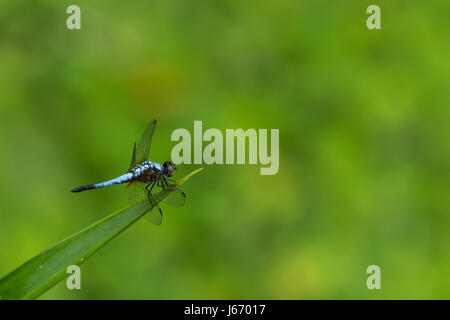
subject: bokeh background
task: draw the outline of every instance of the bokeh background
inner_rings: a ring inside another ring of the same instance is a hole
[[[275,176],[260,176],[258,165],[212,165],[188,181],[183,188],[189,197],[184,209],[165,208],[165,220],[159,228],[141,220],[82,264],[82,291],[67,291],[64,281],[40,297],[44,299],[345,299],[450,298],[450,173],[449,118],[450,95],[450,1],[326,1],[322,0],[200,1],[77,1],[0,1],[0,277],[69,235],[127,205],[123,186],[77,194],[69,193],[73,187],[114,177],[128,169],[133,144],[150,119],[159,119],[151,152],[153,161],[167,161],[174,143],[169,138],[175,128],[193,129],[193,120],[203,120],[203,128],[280,128],[280,171]],[[366,7],[377,3],[382,9],[382,30],[371,31],[366,28]],[[77,3],[82,9],[82,30],[66,30],[66,7]],[[366,289],[366,268],[373,264],[381,266],[381,290]],[[200,166],[195,165],[180,166],[180,176]]]

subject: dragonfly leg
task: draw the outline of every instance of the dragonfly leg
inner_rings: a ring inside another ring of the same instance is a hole
[[[165,183],[168,188],[171,188],[168,190],[176,190],[180,191],[180,192],[184,198],[186,198],[186,194],[174,184],[169,184],[168,179],[165,177],[163,177],[163,184]]]
[[[163,179],[165,178],[160,178],[158,181],[157,185],[158,187],[162,187],[163,191],[166,191],[164,181]]]
[[[145,188],[148,193],[151,193],[152,190],[156,182],[156,181],[152,182],[151,182],[147,184]],[[148,189],[150,186],[150,190]]]
[[[164,177],[162,179],[162,184],[169,188],[170,190],[174,190],[173,189],[174,186],[168,183],[167,179]]]
[[[149,201],[152,206],[152,207],[156,206],[156,202],[154,198],[151,193],[152,190],[156,182],[157,181],[155,181],[148,184],[147,184],[145,188],[147,192],[147,196]]]
[[[157,203],[152,194],[149,192],[147,195],[150,203],[152,207],[151,210],[151,211],[156,207],[158,209],[161,219],[159,223],[157,224],[160,224],[161,223],[163,214],[161,209],[159,205]]]
[[[156,206],[158,210],[162,221],[162,218],[163,214],[161,209],[159,206],[151,193],[152,190],[155,185],[158,185],[158,181],[156,181],[149,183],[146,187],[147,193],[148,191],[147,195],[150,203],[151,203],[152,209]]]
[[[161,211],[161,209],[160,209],[156,200],[152,194],[150,193],[148,193],[147,196],[150,203],[152,207],[152,209],[156,207]]]
[[[176,180],[174,179],[169,178],[165,177],[164,178],[164,179],[167,185],[176,186]]]

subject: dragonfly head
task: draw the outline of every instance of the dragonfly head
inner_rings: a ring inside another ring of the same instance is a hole
[[[169,161],[165,161],[163,165],[163,171],[164,175],[165,175],[169,177],[173,176],[176,172],[176,165]]]

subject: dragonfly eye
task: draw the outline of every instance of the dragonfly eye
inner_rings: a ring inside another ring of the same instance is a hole
[[[175,164],[174,164],[169,161],[165,161],[163,165],[164,170],[164,174],[168,176],[169,177],[173,176],[176,172],[176,168]]]

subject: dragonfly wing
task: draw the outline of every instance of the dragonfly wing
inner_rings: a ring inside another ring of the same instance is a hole
[[[134,143],[134,145],[132,157],[130,166],[128,170],[129,171],[136,166],[136,143]]]
[[[152,205],[149,198],[147,194],[147,190],[145,188],[145,184],[140,182],[135,182],[129,183],[126,189],[127,193],[127,197],[132,205],[139,203],[143,201],[147,201],[148,205],[148,212],[145,216],[146,220],[155,225],[160,225],[162,221],[162,211],[154,199],[152,203],[157,205]]]
[[[169,205],[173,207],[180,207],[184,206],[186,199],[186,194],[182,191],[180,189],[176,188],[171,189],[171,187],[167,190],[171,190],[167,197],[162,200],[164,203]]]
[[[135,160],[139,163],[143,162],[148,160],[151,144],[152,138],[155,128],[156,124],[156,120],[152,120],[147,126],[142,135],[139,141],[135,150]]]
[[[186,194],[180,189],[179,189],[177,184],[171,184],[164,179],[160,184],[156,186],[158,191],[159,192],[155,192],[155,197],[159,202],[163,202],[173,207],[180,207],[184,206],[186,199]],[[164,185],[164,189],[163,186],[161,186]]]
[[[152,211],[145,215],[146,220],[155,225],[160,225],[162,222],[162,211],[160,207],[158,206],[152,210]]]
[[[128,184],[126,188],[127,197],[128,197],[130,203],[133,205],[137,204],[147,199],[147,192],[145,189],[145,184],[140,182],[135,181]],[[150,205],[149,208],[150,210]]]

